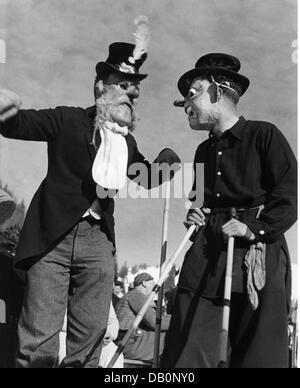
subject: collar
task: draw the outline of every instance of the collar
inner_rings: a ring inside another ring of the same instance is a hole
[[[242,116],[240,116],[238,121],[234,124],[234,126],[227,130],[219,137],[218,137],[211,131],[210,130],[209,136],[213,141],[217,141],[222,138],[227,137],[229,133],[239,140],[243,139],[242,138],[242,134],[243,128],[246,122],[245,118]]]
[[[94,118],[96,115],[96,105],[92,105],[94,106],[91,106],[87,108],[86,109],[86,113],[89,118]]]
[[[242,134],[243,128],[246,122],[245,118],[242,116],[240,116],[239,119],[235,125],[230,129],[228,131],[238,139],[241,140],[242,138]]]

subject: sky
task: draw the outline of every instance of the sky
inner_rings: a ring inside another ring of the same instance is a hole
[[[186,71],[192,68],[199,57],[209,52],[224,52],[237,56],[242,64],[241,73],[249,77],[251,82],[250,87],[239,103],[239,112],[248,119],[270,121],[283,131],[293,150],[297,154],[297,66],[295,62],[295,41],[297,37],[297,0],[289,0],[113,0],[0,0],[0,38],[6,42],[6,64],[0,64],[0,86],[14,91],[21,96],[24,108],[46,108],[61,105],[88,107],[93,104],[93,83],[96,63],[107,58],[109,44],[115,41],[133,42],[134,18],[140,14],[148,15],[152,32],[149,56],[141,70],[150,75],[142,84],[142,91],[138,106],[140,121],[134,135],[141,151],[151,162],[165,146],[174,149],[180,156],[183,163],[191,164],[198,144],[206,139],[207,134],[194,132],[189,129],[183,110],[173,107],[173,100],[180,97],[177,87],[178,78]],[[159,265],[163,209],[163,199],[118,199],[116,205],[116,230],[119,265],[126,262],[130,265],[145,263],[152,265]],[[26,207],[47,172],[46,144],[14,141],[0,138],[0,179],[12,189],[19,200],[25,200]],[[186,231],[182,223],[186,215],[186,198],[171,200],[169,219],[168,242],[168,257],[173,253]],[[297,234],[295,225],[287,234],[292,260],[296,261]],[[188,169],[186,185],[187,192],[192,183],[192,174]],[[183,253],[178,262],[179,266],[183,257]]]

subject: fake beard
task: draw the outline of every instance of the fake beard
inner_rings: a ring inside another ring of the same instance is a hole
[[[126,180],[128,159],[128,150],[125,138],[127,136],[129,129],[133,129],[135,121],[135,116],[133,108],[128,97],[122,89],[115,85],[103,87],[100,95],[96,102],[96,118],[94,126],[94,130],[93,143],[97,151],[92,170],[93,179],[97,184],[97,194],[100,198],[103,194],[102,187],[106,190],[120,190],[124,185]],[[98,130],[101,138],[101,144],[99,149],[97,149],[96,142],[96,136]]]
[[[136,119],[135,107],[131,104],[129,99],[123,89],[116,85],[104,85],[100,91],[100,95],[96,102],[97,116],[96,118],[98,122],[100,121],[104,122],[106,121],[115,122],[121,126],[127,126],[130,131],[134,131]]]

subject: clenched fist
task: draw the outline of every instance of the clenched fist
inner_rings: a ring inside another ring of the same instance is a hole
[[[206,220],[207,216],[211,213],[211,209],[207,208],[197,208],[193,209],[188,212],[187,219],[184,223],[184,225],[188,228],[193,225],[196,225],[196,232],[198,232],[199,228],[205,225]]]
[[[17,114],[18,111],[21,105],[21,100],[19,96],[15,93],[11,91],[4,89],[0,89],[0,122],[3,122]]]
[[[251,241],[255,239],[255,238],[254,234],[248,229],[247,225],[233,218],[222,226],[222,231],[225,236],[226,239],[230,237],[243,237]]]

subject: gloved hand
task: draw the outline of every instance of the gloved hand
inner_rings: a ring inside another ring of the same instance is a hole
[[[163,183],[161,182],[172,180],[178,170],[179,171],[181,168],[181,160],[177,154],[172,150],[168,148],[165,148],[160,152],[158,156],[155,160],[154,163],[160,164],[158,165],[164,164],[168,166],[168,168],[164,168],[160,169],[159,176],[160,182]]]
[[[181,162],[181,160],[179,157],[172,149],[166,148],[160,152],[158,156],[155,160],[154,163],[159,163],[159,164],[163,163],[167,163],[170,167],[171,166],[174,164],[178,164],[178,166]]]
[[[21,105],[21,100],[19,96],[15,93],[11,91],[4,89],[0,89],[0,122],[3,122],[7,120],[17,114]]]

